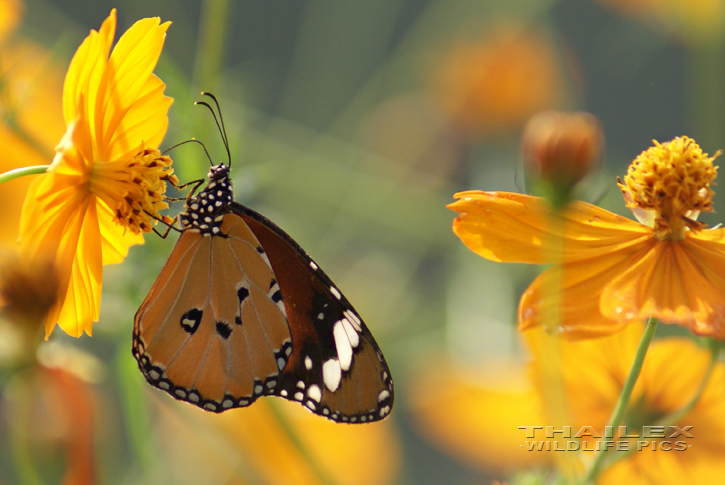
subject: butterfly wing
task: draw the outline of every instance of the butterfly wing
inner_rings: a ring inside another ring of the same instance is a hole
[[[292,347],[285,306],[279,299],[279,287],[268,259],[255,236],[240,218],[230,217],[221,223],[221,235],[205,236],[194,230],[183,230],[168,260],[135,317],[132,349],[142,371],[149,383],[177,398],[214,412],[249,405],[261,395],[273,393],[279,384],[279,372],[286,366]]]
[[[301,403],[317,414],[342,422],[369,422],[384,418],[392,408],[394,396],[392,379],[383,355],[373,337],[355,310],[327,276],[296,242],[275,224],[259,214],[237,203],[231,203],[231,211],[244,220],[262,246],[270,261],[284,301],[292,340],[293,351],[281,377],[281,381],[274,394]]]

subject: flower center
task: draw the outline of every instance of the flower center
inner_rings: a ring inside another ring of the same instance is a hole
[[[687,230],[697,231],[706,228],[705,224],[696,220],[701,212],[711,212],[714,192],[711,187],[717,175],[717,167],[712,162],[721,154],[719,150],[712,158],[702,151],[695,141],[687,137],[678,137],[670,141],[661,144],[654,140],[655,146],[643,152],[635,159],[629,167],[623,183],[619,180],[619,187],[623,192],[627,205],[642,223],[653,227],[657,240],[682,240]]]
[[[171,167],[172,162],[170,158],[162,155],[158,149],[144,149],[131,159],[108,162],[97,162],[94,166],[89,185],[89,190],[98,196],[114,211],[117,223],[131,229],[134,233],[151,232],[153,224],[159,219],[169,224],[172,220],[166,216],[160,216],[159,211],[169,207],[165,201],[166,181],[176,185],[178,181]]]

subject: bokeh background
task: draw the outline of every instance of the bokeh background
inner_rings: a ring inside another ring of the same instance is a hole
[[[113,7],[118,9],[117,37],[137,19],[154,16],[173,22],[156,72],[167,85],[166,94],[174,98],[165,148],[192,137],[204,141],[215,161],[227,157],[210,114],[194,104],[201,90],[215,92],[221,103],[230,139],[236,199],[274,220],[303,246],[353,302],[384,351],[396,384],[396,406],[385,423],[355,427],[334,425],[281,400],[261,400],[249,408],[217,417],[176,401],[146,385],[130,353],[133,316],[171,250],[175,237],[163,240],[151,234],[121,265],[105,267],[101,317],[91,337],[70,338],[57,328],[43,349],[45,361],[75,369],[77,388],[50,386],[36,381],[38,400],[22,407],[20,385],[7,378],[0,403],[0,483],[74,483],[66,470],[89,465],[101,483],[329,483],[471,484],[487,482],[536,463],[495,451],[516,444],[466,437],[459,419],[468,412],[487,428],[487,406],[461,410],[466,397],[449,388],[451,379],[504,389],[524,385],[506,375],[523,358],[514,323],[517,299],[536,274],[537,268],[489,263],[467,251],[450,230],[453,214],[445,208],[456,191],[468,189],[526,191],[519,149],[520,129],[530,115],[547,108],[590,111],[602,120],[607,146],[601,170],[585,181],[579,197],[625,215],[626,211],[614,181],[651,141],[691,135],[710,155],[725,146],[725,2],[717,0],[373,0],[363,1],[297,0],[144,1],[4,0],[0,9],[0,112],[3,116],[1,169],[48,163],[64,130],[60,108],[63,77],[72,54],[91,28],[98,29]],[[17,180],[0,187],[0,240],[13,244],[27,180]],[[170,152],[181,181],[204,177],[209,163],[196,146],[188,145]],[[19,437],[12,426],[19,406],[33,418],[34,428]],[[58,405],[56,393],[72,394],[78,403],[70,410]],[[0,354],[11,352],[12,342],[0,340]],[[704,217],[710,225],[719,222],[718,213]],[[723,196],[714,201],[722,214]]]

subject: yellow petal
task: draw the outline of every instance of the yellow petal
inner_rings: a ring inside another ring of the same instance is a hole
[[[606,317],[630,320],[654,317],[665,323],[675,323],[690,327],[695,333],[721,339],[725,338],[725,277],[723,271],[725,267],[725,245],[714,241],[699,240],[695,237],[689,237],[682,241],[660,241],[635,264],[611,282],[602,294],[601,311]]]
[[[85,117],[93,125],[96,98],[99,83],[104,72],[115,33],[116,23],[116,10],[113,9],[98,31],[92,30],[75,53],[68,69],[63,90],[63,112],[66,124],[75,119],[79,116],[77,102],[81,94],[85,95],[87,102]]]
[[[123,34],[114,48],[99,87],[95,117],[97,142],[101,150],[98,160],[114,160],[109,149],[111,141],[128,110],[141,94],[145,94],[150,91],[163,98],[162,92],[157,89],[158,82],[149,79],[160,55],[164,43],[165,33],[171,22],[159,25],[159,18],[147,18],[137,22]],[[118,136],[115,143],[121,145],[114,151],[124,153],[137,148],[144,139],[129,139]],[[152,101],[141,101],[146,110]]]
[[[560,313],[560,330],[567,339],[578,339],[602,336],[617,332],[630,321],[619,320],[605,314],[600,309],[602,294],[612,280],[628,270],[639,261],[656,242],[654,239],[645,239],[640,243],[611,248],[602,247],[598,256],[562,265],[562,286]],[[542,324],[542,315],[543,297],[548,294],[543,288],[550,288],[554,283],[552,270],[547,270],[534,280],[522,296],[519,305],[519,321],[520,329],[525,330]]]
[[[567,261],[588,259],[611,248],[623,248],[640,243],[651,236],[651,230],[645,226],[585,202],[573,202],[564,213],[563,234],[552,226],[551,209],[542,198],[514,193],[469,191],[456,194],[457,201],[447,207],[460,213],[453,223],[453,230],[471,250],[488,259],[501,262],[548,263],[558,261],[560,257],[548,247],[556,237],[564,237],[565,257]]]
[[[101,242],[95,198],[90,196],[81,208],[73,213],[63,235],[57,254],[57,263],[62,286],[67,288],[60,302],[60,308],[50,312],[46,324],[46,339],[56,323],[68,334],[75,337],[80,337],[84,331],[90,335],[93,322],[98,319],[101,291],[102,269]]]
[[[173,100],[163,95],[165,85],[156,75],[151,75],[137,98],[131,105],[117,127],[111,139],[108,155],[108,160],[114,160],[130,158],[136,154],[139,146],[143,143],[145,147],[151,147],[155,148],[159,146],[165,135],[168,125],[168,110]]]
[[[130,230],[121,226],[114,221],[115,217],[113,213],[103,201],[98,198],[98,211],[100,230],[102,241],[103,265],[120,263],[126,256],[131,245],[144,244],[143,234],[135,234]]]

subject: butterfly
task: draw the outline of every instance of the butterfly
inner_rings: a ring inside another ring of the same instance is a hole
[[[181,223],[180,235],[171,254],[134,318],[132,352],[147,382],[176,398],[213,412],[248,406],[261,396],[278,396],[301,404],[314,413],[338,422],[359,423],[381,420],[390,413],[394,398],[392,377],[383,355],[369,330],[353,307],[325,273],[290,236],[267,218],[233,200],[229,163],[212,166],[208,175],[209,182],[196,194],[202,180],[192,189],[178,218]],[[219,113],[219,121],[210,105],[202,101],[198,102],[212,111],[229,156],[229,146],[219,104],[213,95],[202,93],[213,98]]]

